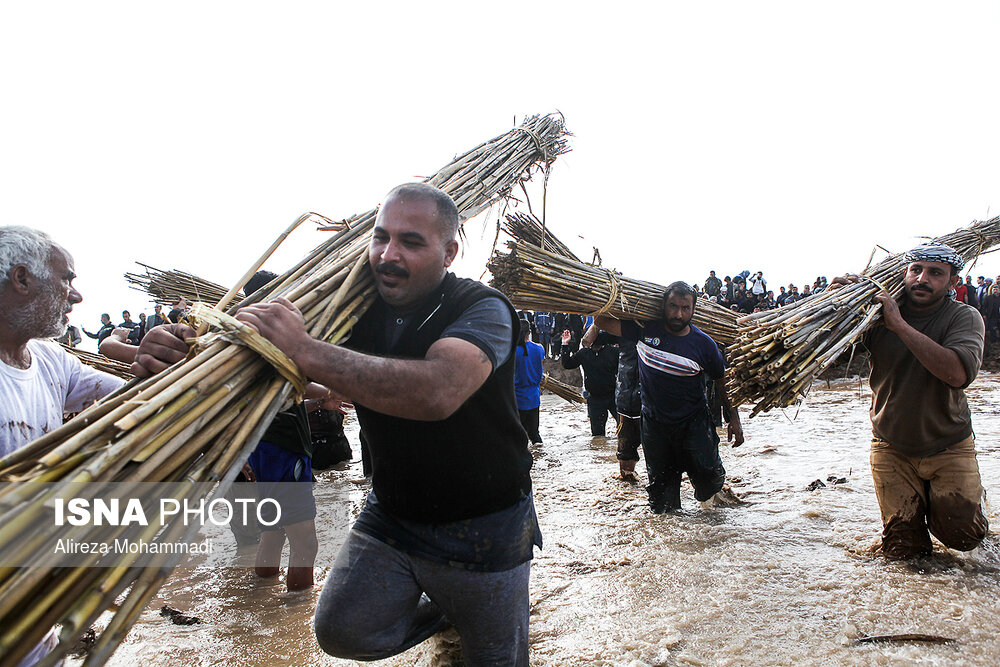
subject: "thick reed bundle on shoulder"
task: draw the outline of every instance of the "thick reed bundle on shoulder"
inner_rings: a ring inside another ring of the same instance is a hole
[[[789,406],[806,392],[815,378],[833,363],[849,346],[858,341],[867,330],[881,322],[881,306],[872,302],[872,298],[884,288],[895,298],[902,293],[905,268],[908,264],[903,254],[894,254],[862,273],[860,282],[837,289],[829,289],[778,310],[752,314],[739,320],[740,329],[739,340],[727,350],[733,378],[730,388],[732,400],[737,404],[756,402],[751,416],[779,407]],[[953,247],[967,262],[1000,243],[1000,216],[987,221],[980,222],[933,240]]]
[[[0,487],[0,563],[33,562],[32,554],[53,553],[52,498],[81,483],[175,482],[186,490],[175,499],[195,505],[206,499],[211,488],[221,495],[278,411],[300,396],[306,378],[265,340],[221,311],[197,304],[191,314],[211,329],[198,339],[190,357],[154,377],[131,383],[54,431],[0,460],[0,480],[18,482]],[[15,664],[56,624],[60,624],[59,646],[51,655],[50,664],[64,655],[75,639],[125,591],[129,591],[89,655],[87,666],[105,662],[176,564],[176,558],[157,568],[135,568],[138,556],[117,555],[111,564],[95,553],[80,567],[0,567],[0,664]],[[341,342],[376,297],[367,252],[377,208],[337,224],[338,232],[285,273],[238,305],[286,297],[303,313],[310,335],[334,343]],[[507,196],[512,188],[568,150],[567,133],[561,115],[528,117],[520,126],[466,152],[427,180],[451,195],[466,220]],[[197,528],[174,519],[157,532],[137,525],[116,528],[116,538],[171,542],[192,538]],[[106,535],[105,527],[87,526],[74,529],[80,542]],[[46,485],[24,483],[44,480]]]
[[[619,272],[572,259],[557,252],[542,249],[533,243],[516,237],[507,243],[509,253],[495,252],[488,265],[493,277],[491,285],[505,294],[517,309],[611,316],[623,320],[657,320],[663,317],[662,295],[666,286],[625,277]],[[736,316],[733,312],[706,300],[699,298],[692,322],[720,344],[727,345],[737,338]]]

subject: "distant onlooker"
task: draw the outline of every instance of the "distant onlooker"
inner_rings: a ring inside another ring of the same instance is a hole
[[[986,326],[986,340],[990,343],[996,343],[1000,337],[1000,284],[992,284],[988,295],[983,299],[982,306],[982,311]]]
[[[583,340],[583,347],[577,352],[562,352],[561,363],[566,370],[583,366],[584,384],[592,436],[604,436],[608,414],[614,419],[616,430],[619,421],[615,399],[616,382],[618,371],[619,349],[614,343],[615,337],[592,326]],[[568,332],[563,332],[563,347],[568,344]]]
[[[722,290],[723,282],[717,278],[714,270],[711,270],[709,275],[704,284],[704,293],[710,296],[719,296]]]
[[[543,346],[530,341],[530,325],[523,318],[520,322],[521,330],[521,341],[515,349],[514,389],[521,426],[526,430],[530,444],[540,444],[542,440],[539,431],[540,385],[543,373],[542,363],[545,353]]]
[[[167,316],[162,313],[163,306],[160,304],[156,304],[154,308],[154,313],[150,320],[149,327],[150,329],[154,327],[169,323]]]
[[[171,323],[178,323],[187,311],[188,307],[187,301],[183,298],[178,298],[172,305],[168,318]]]
[[[973,307],[979,309],[979,302],[977,290],[975,285],[973,285],[971,275],[967,275],[965,284],[966,288],[966,296],[968,305]]]
[[[74,348],[82,342],[82,338],[79,329],[72,325],[68,325],[62,335],[56,339],[56,341],[69,347]]]
[[[147,331],[147,317],[145,313],[139,313],[139,320],[133,328],[129,336],[129,341],[131,344],[138,345],[141,341]]]
[[[543,348],[546,355],[554,355],[550,348],[554,324],[554,319],[552,313],[546,312],[540,312],[535,314],[535,327],[538,334],[538,342]]]
[[[780,286],[778,295],[775,299],[775,306],[779,307],[783,306],[787,298],[788,293],[784,286]]]
[[[767,289],[766,280],[763,278],[762,271],[758,271],[757,273],[749,278],[748,283],[750,293],[756,295],[762,295],[766,293]]]
[[[954,289],[955,295],[955,300],[964,303],[968,304],[968,291],[966,285],[960,280]]]
[[[101,316],[101,323],[102,325],[96,334],[88,331],[83,326],[82,329],[83,333],[92,339],[96,339],[98,341],[98,345],[111,335],[115,328],[108,313],[103,313]]]

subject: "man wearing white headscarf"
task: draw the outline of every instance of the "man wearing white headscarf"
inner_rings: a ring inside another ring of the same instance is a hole
[[[867,333],[863,341],[871,353],[872,425],[871,466],[883,524],[882,553],[893,561],[931,552],[930,533],[950,548],[965,551],[978,547],[989,529],[982,507],[983,489],[977,464],[970,410],[963,390],[975,379],[981,365],[984,341],[984,322],[978,310],[947,297],[957,284],[964,261],[951,247],[928,242],[908,252],[902,303],[897,303],[885,290],[874,298],[883,307],[883,325]],[[832,288],[858,279],[855,275],[834,279]]]

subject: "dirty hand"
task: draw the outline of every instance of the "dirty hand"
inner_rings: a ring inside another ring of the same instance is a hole
[[[240,309],[236,315],[236,319],[257,331],[293,360],[312,343],[313,339],[308,334],[302,314],[292,303],[283,297],[279,297],[269,302],[250,305]]]
[[[732,447],[738,447],[744,443],[745,441],[743,430],[738,415],[731,416],[727,430],[727,440],[732,443]]]
[[[882,305],[882,314],[884,323],[887,329],[891,331],[896,331],[900,325],[904,322],[897,303],[886,290],[882,290],[873,297],[873,301],[878,304]]]
[[[156,326],[148,332],[143,338],[136,353],[135,361],[131,367],[132,373],[141,378],[149,377],[165,369],[176,362],[184,359],[188,355],[189,346],[185,339],[196,337],[196,332],[190,326],[179,324]]]

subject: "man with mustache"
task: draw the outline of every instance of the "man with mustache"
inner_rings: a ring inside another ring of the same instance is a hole
[[[985,323],[976,309],[947,297],[957,283],[964,261],[951,247],[927,242],[906,253],[907,264],[901,305],[884,290],[874,298],[882,307],[883,326],[870,330],[863,339],[871,354],[872,424],[871,466],[883,525],[882,554],[893,561],[932,552],[929,532],[950,548],[966,551],[980,545],[989,527],[982,509],[983,490],[978,468],[970,410],[963,390],[975,379],[982,361]],[[831,288],[858,281],[857,275],[834,279]]]
[[[729,415],[728,438],[735,448],[745,441],[737,409],[730,404],[726,391],[724,360],[716,342],[691,323],[697,301],[695,290],[680,280],[668,286],[663,294],[664,316],[663,321],[639,322],[620,321],[606,316],[595,317],[595,325],[604,331],[637,342],[642,406],[641,438],[649,480],[647,488],[651,510],[656,514],[681,508],[680,485],[683,473],[687,472],[698,501],[706,502],[723,488],[725,472],[718,450],[719,438],[713,424],[702,383],[702,372],[715,381],[725,409]]]
[[[0,226],[0,458],[7,455],[62,425],[64,413],[79,411],[123,385],[123,380],[87,366],[49,339],[60,335],[67,326],[69,312],[83,297],[72,285],[75,276],[73,259],[66,250],[55,244],[44,232],[20,226]],[[34,665],[57,644],[56,633],[51,632],[23,660],[20,665]]]
[[[368,253],[379,297],[354,328],[347,346],[335,346],[309,337],[298,309],[283,298],[242,308],[236,318],[253,327],[288,355],[309,378],[353,401],[372,455],[372,490],[327,579],[316,610],[314,631],[325,652],[342,658],[376,660],[400,653],[452,624],[458,632],[467,664],[528,665],[528,584],[533,545],[541,543],[531,494],[530,455],[514,396],[514,351],[520,333],[517,314],[501,293],[447,271],[458,251],[459,214],[449,195],[427,184],[406,184],[392,190],[379,209]],[[142,343],[163,338],[170,328],[154,328]],[[183,341],[160,341],[184,351]]]

